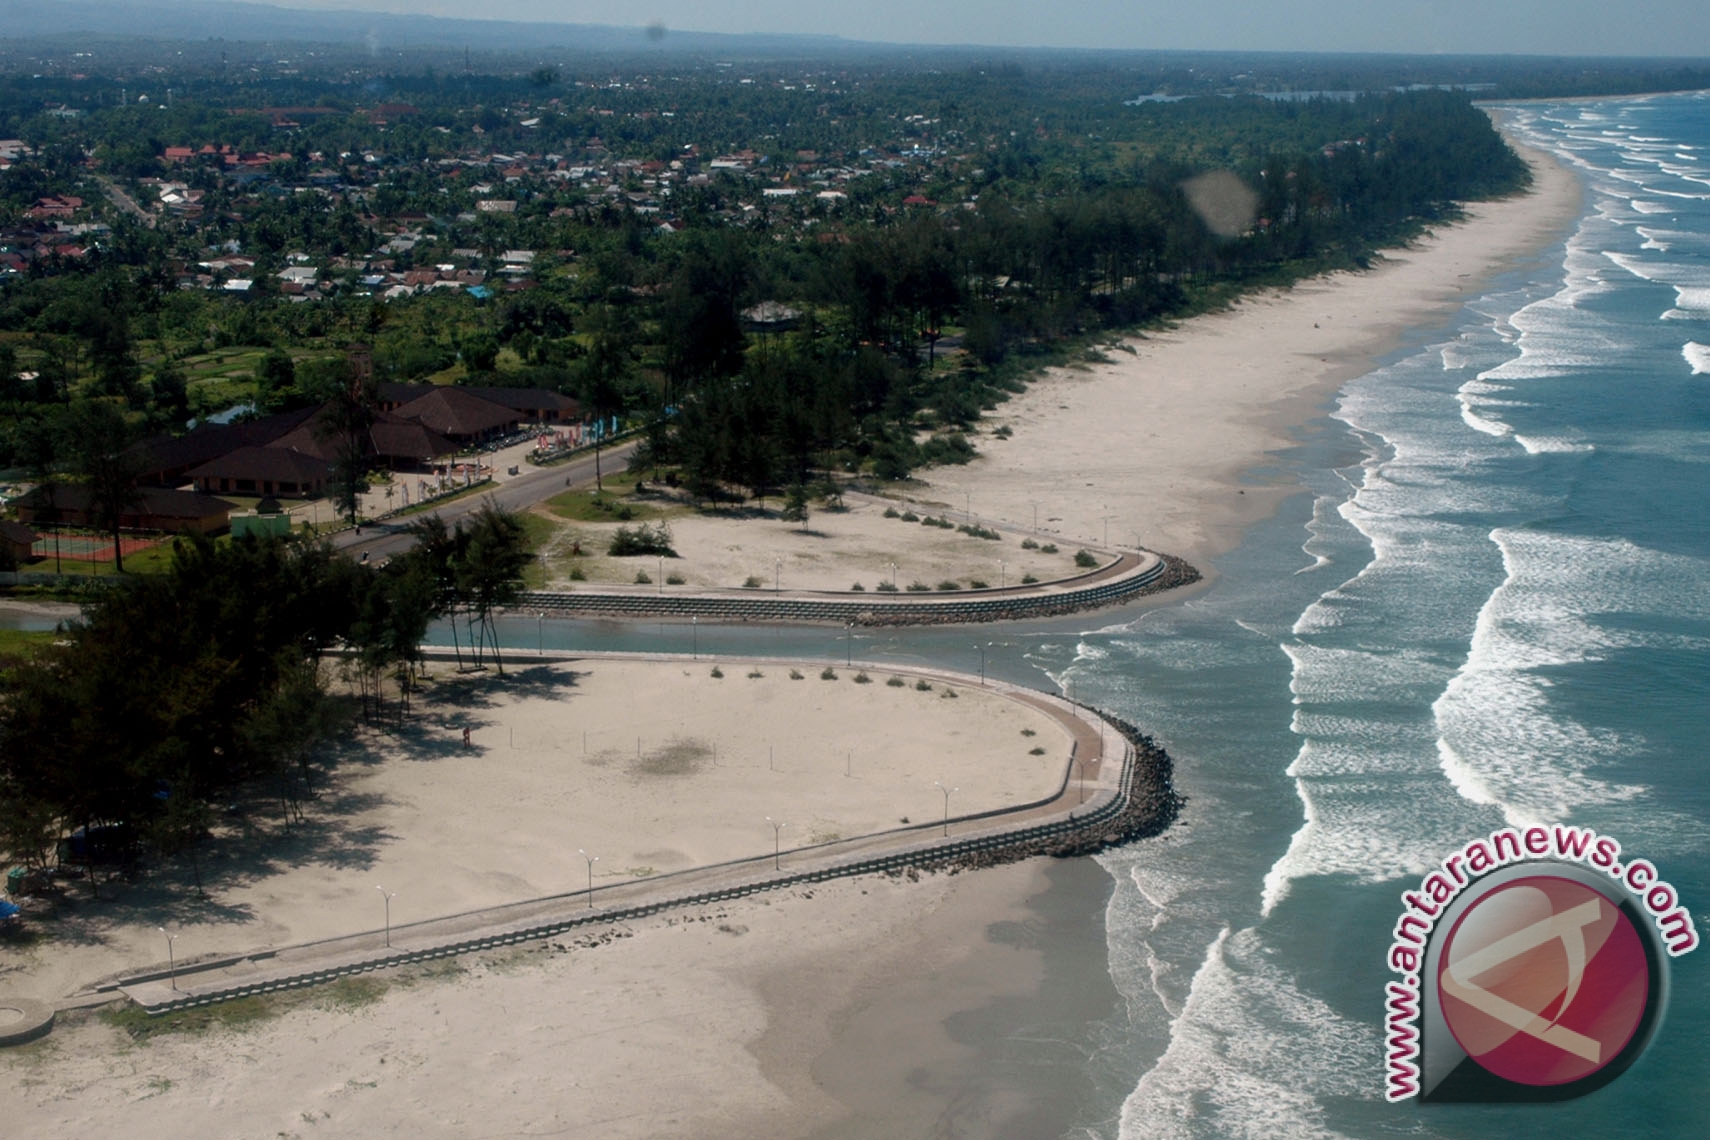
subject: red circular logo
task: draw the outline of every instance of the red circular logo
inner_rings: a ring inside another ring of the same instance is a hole
[[[1542,874],[1509,882],[1474,902],[1454,924],[1439,960],[1438,983],[1442,1015],[1452,1035],[1467,1055],[1496,1076],[1527,1086],[1558,1085],[1588,1077],[1616,1060],[1640,1025],[1649,999],[1650,971],[1641,937],[1620,907],[1591,887],[1569,879]]]

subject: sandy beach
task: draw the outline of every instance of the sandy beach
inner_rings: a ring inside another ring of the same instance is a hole
[[[68,1017],[43,1041],[0,1052],[0,1093],[9,1137],[86,1136],[121,1121],[132,1135],[641,1137],[993,1135],[1029,1116],[1026,1090],[981,1083],[978,1051],[951,1031],[953,1021],[1039,993],[1051,959],[1039,943],[1000,934],[1037,923],[1049,864],[1039,860],[973,875],[856,879],[626,925],[604,946],[564,939],[306,994],[259,1021],[135,1040],[92,1012]],[[954,700],[908,687],[831,681],[726,663],[720,680],[703,661],[646,677],[601,665],[567,685],[544,678],[509,704],[449,692],[393,757],[347,768],[349,812],[313,814],[338,840],[295,862],[287,856],[236,876],[216,915],[135,907],[27,964],[5,948],[0,992],[65,992],[104,971],[162,960],[158,920],[191,925],[203,952],[313,937],[315,930],[377,924],[376,882],[400,893],[394,907],[433,898],[446,908],[573,888],[585,873],[577,848],[602,855],[597,874],[636,873],[765,849],[772,815],[810,834],[843,833],[934,810],[937,779],[973,799],[1023,794],[1061,772],[1063,741],[1018,711],[962,687]],[[1061,543],[1141,544],[1208,565],[1296,488],[1243,478],[1318,413],[1339,384],[1366,371],[1414,328],[1447,315],[1493,276],[1556,241],[1580,209],[1580,185],[1562,168],[1531,153],[1537,183],[1529,195],[1470,208],[1468,220],[1392,253],[1369,273],[1334,275],[1129,341],[1104,364],[1054,371],[988,417],[973,465],[929,472],[920,497],[977,518],[1061,533]],[[572,792],[540,793],[540,774],[566,767],[639,816],[644,788],[681,788],[683,814],[658,813],[639,835],[621,811],[588,811],[567,834]],[[465,757],[458,741],[465,721],[478,748]],[[739,560],[768,565],[758,547]]]

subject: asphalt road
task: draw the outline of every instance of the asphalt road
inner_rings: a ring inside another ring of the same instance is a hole
[[[567,488],[592,483],[595,477],[595,457],[590,454],[555,466],[529,470],[513,479],[494,484],[482,493],[467,496],[430,511],[377,523],[366,523],[359,529],[340,532],[332,541],[335,548],[358,558],[366,554],[372,560],[388,558],[404,552],[415,544],[407,526],[420,519],[436,513],[450,527],[480,510],[487,503],[512,511],[521,511]],[[601,450],[599,457],[600,470],[605,476],[622,472],[637,441],[631,441]]]

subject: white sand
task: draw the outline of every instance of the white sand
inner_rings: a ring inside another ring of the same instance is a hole
[[[1036,983],[1038,955],[993,944],[981,935],[1038,885],[1036,866],[916,883],[856,880],[802,896],[734,902],[704,922],[662,918],[601,949],[470,962],[458,981],[422,981],[354,1011],[332,1006],[332,996],[259,1028],[125,1046],[102,1024],[62,1027],[40,1044],[0,1053],[0,1098],[9,1137],[93,1135],[122,1123],[129,1136],[794,1136],[843,1119],[854,1106],[869,1135],[924,1135],[952,1119],[961,1086],[900,1069],[912,1046],[956,1056],[943,1019]],[[1037,501],[1041,521],[1083,541],[1099,539],[1108,513],[1112,544],[1133,540],[1200,561],[1227,548],[1292,487],[1243,488],[1238,476],[1288,441],[1341,381],[1365,371],[1411,327],[1447,315],[1493,274],[1552,243],[1577,211],[1580,191],[1569,175],[1544,163],[1534,195],[1473,209],[1470,223],[1448,229],[1369,274],[1334,276],[1133,342],[1138,355],[1085,371],[1058,371],[993,417],[1015,427],[1012,441],[983,440],[988,459],[932,475],[933,495],[953,510],[971,493],[974,515],[1026,524]],[[537,849],[513,841],[502,816],[485,835],[422,835],[402,812],[398,832],[371,838],[380,852],[412,852],[384,872],[421,890],[506,895],[575,879],[562,854],[584,843],[557,836]],[[861,1071],[821,1074],[813,1063],[836,1034],[864,1032],[873,994],[897,982],[923,995],[915,1015],[897,1023],[902,1047],[875,1033]],[[752,843],[757,802],[702,834],[648,840],[648,849],[684,855]],[[267,884],[306,877],[372,907],[373,862],[353,872],[315,867],[248,887],[260,905]],[[401,803],[471,792],[441,759],[392,791]],[[817,725],[793,697],[773,697],[776,724],[807,740]],[[881,809],[821,801],[804,818],[867,820]],[[793,692],[769,677],[753,684],[727,667],[724,691]],[[550,820],[556,813],[515,792],[517,814]],[[767,724],[739,725],[751,763]],[[638,841],[612,863],[651,861]],[[894,728],[889,710],[858,729]],[[730,697],[731,715],[742,720],[753,705]],[[933,970],[949,970],[959,983],[935,985]],[[877,688],[861,700],[915,695]],[[614,741],[612,788],[624,786]],[[803,773],[827,762],[802,753]],[[971,986],[968,970],[993,981]],[[482,888],[483,866],[498,876]]]
[[[447,667],[403,731],[368,730],[309,809],[307,833],[269,844],[232,843],[204,869],[211,884],[206,906],[180,900],[168,921],[180,962],[379,929],[385,916],[377,885],[396,895],[389,906],[394,925],[585,888],[592,855],[594,886],[749,857],[878,832],[899,826],[1037,801],[1057,792],[1069,762],[1071,739],[1060,723],[1030,706],[973,685],[889,686],[894,673],[834,667],[835,680],[822,679],[820,666],[791,667],[724,660],[715,679],[709,664],[598,660],[557,667],[512,665],[510,680],[456,678]],[[52,1001],[102,978],[166,963],[160,924],[132,913],[159,901],[146,883],[140,891],[114,884],[117,904],[89,904],[81,891],[61,941],[7,957],[0,991]],[[275,828],[271,804],[254,810],[256,826]],[[467,725],[473,747],[460,744]]]
[[[1526,152],[1536,183],[1529,195],[1469,207],[1466,223],[1440,229],[1408,249],[1392,250],[1372,272],[1337,274],[1245,300],[1227,311],[1195,318],[1170,331],[1124,341],[1135,352],[1111,351],[1111,364],[1055,370],[987,418],[1014,429],[1010,441],[981,436],[981,456],[970,465],[929,471],[930,498],[958,507],[971,495],[974,515],[1028,526],[1034,516],[1068,542],[1103,542],[1134,544],[1182,556],[1206,570],[1208,559],[1233,546],[1246,526],[1270,513],[1294,485],[1250,486],[1240,476],[1295,440],[1290,431],[1307,421],[1344,382],[1369,371],[1410,329],[1450,316],[1496,274],[1562,238],[1581,207],[1582,187],[1570,172],[1539,152]]]

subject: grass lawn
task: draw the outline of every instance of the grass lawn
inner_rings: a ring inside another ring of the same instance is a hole
[[[651,521],[682,513],[687,509],[673,502],[635,497],[635,489],[640,476],[634,473],[622,472],[602,477],[603,493],[588,489],[569,490],[550,498],[543,504],[552,514],[569,521],[600,523],[615,523],[633,521]]]
[[[32,657],[35,651],[52,643],[57,635],[54,631],[35,631],[0,629],[0,661]]]

